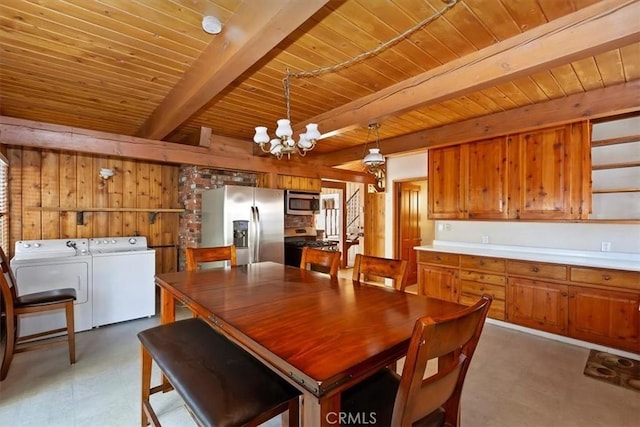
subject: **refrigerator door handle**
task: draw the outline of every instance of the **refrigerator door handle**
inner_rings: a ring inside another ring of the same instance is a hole
[[[255,210],[254,206],[251,206],[250,224],[249,241],[249,263],[253,263],[255,256],[255,229]]]
[[[255,210],[255,215],[256,219],[255,223],[256,225],[255,254],[256,254],[255,258],[255,262],[260,262],[260,245],[261,225],[261,221],[260,216],[259,209],[256,205]]]

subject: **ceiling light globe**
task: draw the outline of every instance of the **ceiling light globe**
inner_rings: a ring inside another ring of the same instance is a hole
[[[314,123],[310,123],[306,125],[306,138],[309,140],[316,140],[320,138],[321,134],[318,129],[318,124]]]
[[[282,151],[283,147],[280,140],[275,138],[270,141],[271,142],[271,146],[270,150],[271,154],[272,154],[276,155]]]
[[[372,148],[370,149],[369,150],[369,154],[366,155],[363,160],[363,163],[367,165],[373,165],[377,166],[385,163],[385,161],[384,156],[380,153],[380,149],[376,148]]]
[[[284,137],[289,138],[292,136],[293,132],[290,124],[290,120],[286,119],[281,119],[277,121],[277,123],[276,136],[282,139]]]
[[[307,150],[311,148],[313,144],[308,138],[307,134],[300,134],[300,138],[298,144],[299,147],[303,149]]]
[[[267,127],[261,126],[257,126],[259,127],[255,127],[255,134],[253,139],[255,143],[262,144],[268,143],[270,140],[270,138],[267,132]]]

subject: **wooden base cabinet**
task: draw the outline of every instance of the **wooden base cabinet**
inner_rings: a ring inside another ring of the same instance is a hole
[[[458,268],[437,267],[433,266],[418,265],[418,294],[454,302],[458,302],[459,285]]]
[[[521,278],[509,278],[508,320],[507,321],[525,326],[561,335],[567,335],[568,317],[568,286],[560,284]]]
[[[640,272],[636,271],[609,269],[503,258],[430,251],[418,251],[418,293],[467,305],[474,305],[483,293],[494,297],[489,313],[490,317],[527,327],[640,354]]]

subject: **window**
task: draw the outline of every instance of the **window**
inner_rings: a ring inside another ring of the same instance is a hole
[[[8,162],[5,157],[0,154],[0,245],[3,249],[5,253],[9,254],[9,211],[8,188]]]

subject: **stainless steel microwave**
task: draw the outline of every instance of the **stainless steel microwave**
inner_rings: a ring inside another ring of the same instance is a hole
[[[317,193],[310,193],[287,190],[285,198],[285,213],[291,215],[309,215],[318,214],[320,209],[320,195]]]

